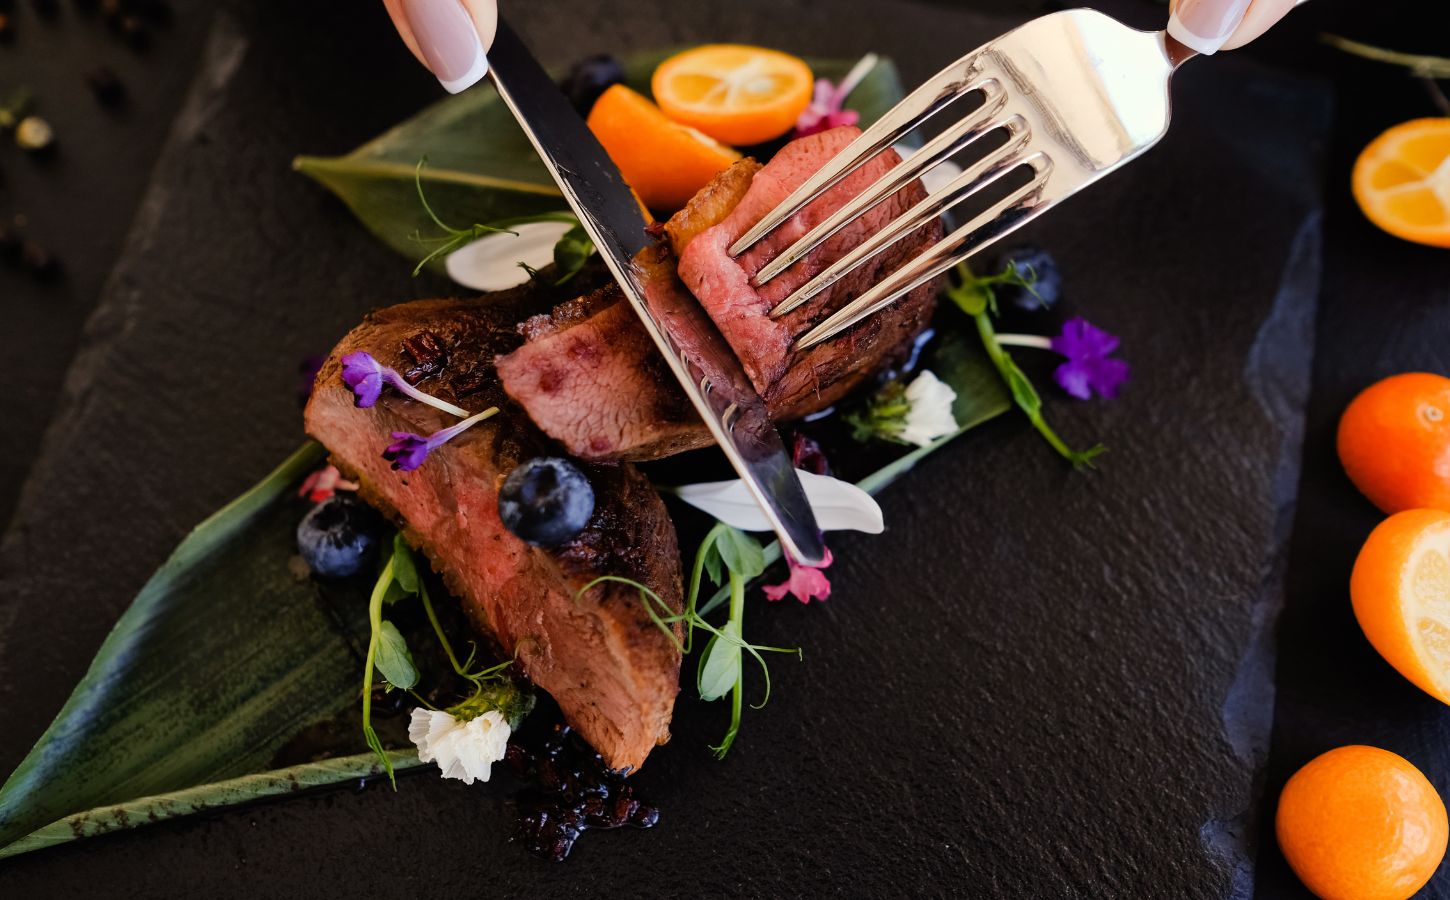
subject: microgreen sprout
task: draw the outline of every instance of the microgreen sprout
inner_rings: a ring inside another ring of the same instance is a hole
[[[415,231],[413,240],[422,244],[438,244],[418,262],[413,271],[416,278],[430,262],[444,257],[484,237],[494,234],[508,234],[518,236],[515,226],[536,222],[569,223],[573,225],[555,244],[553,252],[554,263],[560,274],[555,284],[563,285],[573,278],[584,266],[595,250],[594,244],[575,216],[569,213],[559,212],[509,218],[489,224],[476,223],[464,229],[455,228],[443,222],[428,202],[423,188],[422,175],[428,159],[424,155],[415,168],[415,185],[420,203],[431,222],[445,233],[440,237],[426,238]],[[534,278],[537,271],[524,262],[518,263]]]
[[[370,721],[374,670],[382,676],[386,690],[406,690],[423,706],[433,711],[436,707],[413,690],[419,682],[420,675],[404,637],[394,624],[383,617],[384,608],[408,597],[417,596],[455,675],[472,685],[472,691],[465,699],[445,710],[463,722],[492,710],[496,710],[515,728],[533,706],[533,695],[518,689],[503,673],[514,661],[509,660],[487,668],[474,667],[477,645],[470,641],[470,654],[460,662],[439,621],[427,588],[405,539],[401,533],[395,535],[391,552],[383,566],[370,596],[368,611],[370,630],[362,689],[362,720],[366,743],[378,755],[395,789],[396,785],[392,763]]]
[[[1091,467],[1095,458],[1106,450],[1100,443],[1082,451],[1072,449],[1045,420],[1040,396],[1028,378],[999,341],[991,319],[997,309],[994,285],[1011,283],[1031,288],[1023,274],[1013,265],[999,275],[976,277],[964,262],[957,266],[957,280],[944,292],[962,311],[973,318],[985,351],[1010,391],[1014,401],[1049,445],[1076,468]]]
[[[638,589],[648,615],[684,655],[692,652],[696,630],[711,635],[698,662],[696,685],[703,701],[722,699],[728,692],[731,699],[731,724],[719,745],[710,747],[717,757],[723,759],[739,732],[744,706],[744,654],[749,654],[759,664],[764,680],[764,693],[760,703],[750,705],[757,710],[767,704],[770,693],[770,670],[761,652],[793,653],[800,659],[800,648],[782,648],[751,644],[743,639],[744,600],[746,583],[763,572],[767,562],[761,545],[747,534],[720,522],[703,539],[694,561],[683,610],[677,614],[655,591],[637,581],[619,576],[601,576],[580,589],[579,598],[596,585],[607,582],[621,583]],[[728,584],[730,608],[728,620],[720,628],[708,623],[698,609],[700,590],[706,576],[716,585]],[[676,626],[683,626],[684,641],[675,634]]]

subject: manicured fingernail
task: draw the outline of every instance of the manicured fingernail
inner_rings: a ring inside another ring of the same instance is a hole
[[[1168,33],[1184,45],[1203,54],[1211,55],[1221,48],[1241,23],[1253,0],[1179,0],[1174,5],[1168,26]]]
[[[449,93],[458,93],[479,81],[488,71],[487,59],[475,25],[460,0],[404,0],[403,7],[419,47],[429,68]]]

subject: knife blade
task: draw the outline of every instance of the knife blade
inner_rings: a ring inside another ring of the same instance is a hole
[[[646,230],[637,199],[587,125],[508,24],[500,19],[494,43],[489,52],[490,79],[538,152],[631,305],[714,438],[763,511],[784,548],[796,560],[811,566],[824,560],[825,547],[808,500],[780,436],[768,417],[765,405],[733,351],[698,302],[684,292],[648,290],[641,277],[639,257],[656,243]]]

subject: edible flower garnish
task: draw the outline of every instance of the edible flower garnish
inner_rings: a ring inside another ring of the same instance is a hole
[[[389,555],[371,593],[368,609],[370,637],[366,653],[362,691],[362,722],[366,742],[379,758],[391,781],[394,768],[370,720],[375,672],[383,677],[385,690],[406,690],[426,708],[413,711],[408,735],[419,748],[421,760],[438,762],[446,777],[487,780],[491,763],[501,757],[511,729],[516,729],[533,707],[533,694],[520,689],[501,672],[513,663],[512,659],[486,669],[473,668],[475,649],[461,663],[447,639],[431,602],[429,592],[403,535],[395,534]],[[413,691],[421,677],[403,634],[383,615],[385,607],[416,595],[455,675],[473,686],[471,694],[460,703],[441,711]],[[491,715],[497,717],[475,726],[473,722]]]
[[[408,732],[410,740],[417,746],[419,759],[424,762],[436,762],[445,778],[456,778],[470,785],[476,780],[488,782],[492,764],[504,758],[511,730],[509,724],[498,710],[489,710],[465,719],[448,711],[417,708],[411,714]]]
[[[1054,380],[1069,394],[1083,400],[1089,399],[1094,392],[1105,398],[1115,398],[1120,386],[1128,380],[1130,368],[1126,362],[1109,357],[1119,346],[1119,338],[1094,326],[1081,317],[1075,317],[1065,322],[1062,332],[1051,340],[1051,348],[1068,359],[1054,371]]]
[[[1003,347],[1010,342],[1017,345],[1053,349],[1050,339],[1037,336],[998,336],[991,320],[998,307],[993,287],[1004,283],[1030,288],[1030,282],[1014,264],[998,275],[979,277],[974,275],[964,262],[955,267],[957,278],[945,291],[946,296],[975,321],[983,347],[1018,406],[1049,445],[1076,468],[1091,467],[1094,459],[1106,449],[1100,444],[1083,451],[1074,450],[1047,424],[1042,411],[1041,398],[1029,379]]]
[[[360,487],[357,483],[342,478],[339,470],[334,466],[329,464],[322,467],[308,475],[299,488],[298,497],[305,497],[313,503],[321,503],[331,498],[338,491],[356,491]]]
[[[469,412],[455,405],[431,396],[412,386],[394,369],[384,366],[366,351],[356,351],[341,358],[341,378],[355,395],[355,405],[360,408],[371,408],[379,399],[384,386],[390,386],[409,398],[457,416],[465,418],[469,416]]]
[[[854,125],[860,120],[858,111],[843,109],[844,101],[877,64],[879,58],[874,54],[866,54],[836,86],[827,79],[823,78],[816,80],[812,101],[800,115],[795,126],[794,137],[802,137],[846,125]]]
[[[939,438],[955,433],[958,429],[958,424],[953,416],[952,409],[957,396],[955,391],[943,382],[930,370],[923,370],[905,390],[904,395],[909,405],[902,428],[897,436],[904,442],[924,447]]]
[[[846,415],[845,419],[853,428],[854,437],[862,442],[874,438],[925,447],[939,438],[955,434],[958,429],[952,410],[956,397],[956,392],[929,370],[924,370],[908,385],[904,387],[899,380],[890,382],[868,399],[863,410]]]
[[[396,440],[383,453],[383,458],[390,461],[394,470],[413,471],[420,467],[431,452],[478,423],[491,417],[499,412],[498,406],[471,416],[456,424],[425,437],[411,432],[391,432],[392,437]]]
[[[885,529],[880,507],[870,494],[853,484],[831,477],[797,469],[797,473],[820,528],[825,531],[848,530],[877,534]],[[674,493],[683,501],[709,514],[725,525],[744,531],[769,531],[773,528],[741,479],[693,484],[674,489]]]
[[[798,562],[787,553],[786,557],[789,567],[789,575],[786,581],[777,585],[765,585],[763,590],[768,600],[779,601],[789,594],[793,595],[802,603],[809,603],[811,599],[825,600],[830,596],[831,586],[823,570],[831,565],[834,559],[828,548],[821,565],[813,567]]]

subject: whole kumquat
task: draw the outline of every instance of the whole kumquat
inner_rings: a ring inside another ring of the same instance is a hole
[[[1290,778],[1281,794],[1275,822],[1279,845],[1294,872],[1312,892],[1325,900],[1407,900],[1431,878],[1444,856],[1447,843],[1447,816],[1445,806],[1433,786],[1414,765],[1394,753],[1369,746],[1353,745],[1336,748],[1313,759]]]
[[[1428,373],[1407,373],[1389,377],[1368,387],[1349,404],[1340,420],[1337,438],[1338,455],[1348,476],[1362,493],[1387,514],[1415,508],[1436,508],[1450,510],[1450,378]]]

